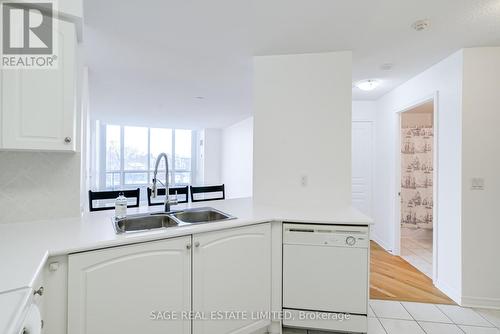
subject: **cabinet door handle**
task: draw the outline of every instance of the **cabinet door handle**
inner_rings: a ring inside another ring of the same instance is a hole
[[[201,244],[197,241],[194,243],[195,247],[199,247],[200,245]]]
[[[69,144],[70,142],[71,144],[72,138],[71,137],[65,137],[64,142]]]
[[[186,247],[187,250],[190,250],[192,246],[190,245],[192,244],[187,244]]]

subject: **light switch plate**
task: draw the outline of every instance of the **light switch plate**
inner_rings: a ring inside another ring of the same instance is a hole
[[[475,177],[471,179],[471,190],[484,190],[484,178]]]

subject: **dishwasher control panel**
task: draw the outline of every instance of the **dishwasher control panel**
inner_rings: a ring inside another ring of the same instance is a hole
[[[317,245],[337,247],[368,248],[369,242],[368,226],[334,225],[301,224],[291,223],[283,223],[283,244],[289,244],[312,245]]]

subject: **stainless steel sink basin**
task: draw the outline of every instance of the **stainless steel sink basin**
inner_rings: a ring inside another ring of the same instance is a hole
[[[114,226],[117,233],[136,232],[144,231],[163,228],[179,226],[178,222],[171,217],[167,214],[139,214],[137,215],[131,215],[123,219],[114,219]]]
[[[113,218],[113,225],[117,234],[126,233],[139,232],[186,225],[221,221],[235,219],[236,217],[230,215],[210,207],[202,207],[173,212],[165,213],[138,214],[128,216],[122,219]]]
[[[188,209],[170,214],[172,217],[181,223],[195,224],[199,223],[203,223],[226,220],[235,219],[235,217],[210,207],[205,207],[201,208]]]

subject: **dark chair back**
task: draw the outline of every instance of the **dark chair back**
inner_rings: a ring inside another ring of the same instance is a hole
[[[225,188],[223,183],[222,185],[206,186],[192,186],[190,187],[191,197],[191,201],[194,202],[199,202],[217,200],[224,200],[225,198]],[[222,195],[218,197],[210,197],[208,198],[197,196],[194,195],[204,194],[209,194],[212,193],[219,193]]]
[[[169,194],[172,195],[184,195],[184,199],[179,199],[178,197],[178,203],[186,203],[188,202],[189,194],[189,188],[190,187],[187,186],[183,187],[173,187],[169,188]],[[148,206],[163,205],[164,203],[163,201],[159,202],[153,202],[152,199],[152,189],[148,187],[147,189],[148,199]],[[158,188],[157,193],[161,196],[165,196],[166,191],[165,188]]]
[[[136,198],[135,204],[131,204],[126,207],[130,208],[135,207],[139,207],[140,199],[140,188],[138,188],[134,190],[105,191],[93,191],[89,190],[89,209],[92,213],[92,211],[100,211],[105,210],[114,209],[114,205],[110,206],[94,207],[93,201],[98,200],[105,200],[116,199],[122,192],[127,199],[132,198]]]

